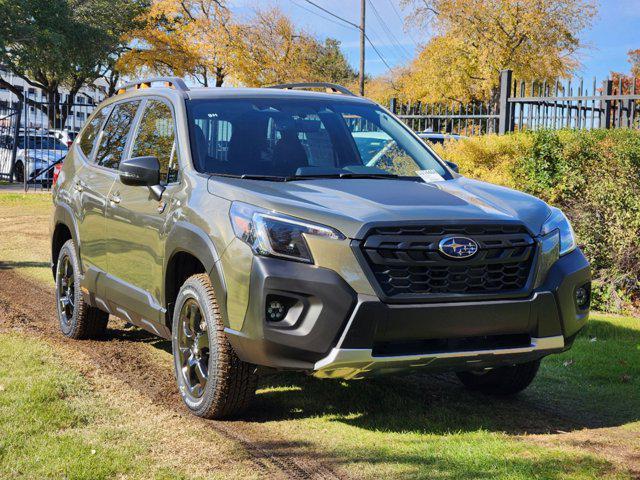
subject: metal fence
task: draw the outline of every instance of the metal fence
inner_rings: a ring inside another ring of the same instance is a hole
[[[0,102],[0,179],[9,180],[23,184],[25,189],[34,188],[50,188],[52,177],[52,167],[66,156],[69,146],[96,105],[92,101],[55,103],[30,101],[26,102],[6,102]]]
[[[14,151],[12,139],[18,134],[19,124],[21,109],[18,104],[14,104],[3,100],[0,104],[0,180],[10,180],[10,174],[16,152]]]
[[[582,79],[552,82],[527,82],[514,80],[511,70],[501,71],[499,94],[496,103],[450,104],[402,104],[393,99],[389,108],[414,130],[473,135],[492,133],[502,134],[516,131],[546,129],[640,128],[640,78],[620,78],[615,82],[609,79],[599,83],[595,78],[588,84]]]

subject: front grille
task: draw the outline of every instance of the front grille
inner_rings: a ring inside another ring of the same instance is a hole
[[[500,225],[466,225],[387,227],[378,227],[371,230],[360,247],[377,283],[384,294],[390,298],[438,297],[450,295],[496,295],[521,291],[527,286],[535,254],[535,241],[522,225],[504,224]],[[478,253],[467,259],[450,259],[439,251],[438,246],[441,240],[452,235],[465,236],[474,239],[479,246]]]

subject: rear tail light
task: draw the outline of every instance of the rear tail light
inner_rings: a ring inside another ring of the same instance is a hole
[[[59,174],[62,168],[63,164],[62,161],[54,166],[53,173],[53,178],[52,182],[54,186],[57,182]]]

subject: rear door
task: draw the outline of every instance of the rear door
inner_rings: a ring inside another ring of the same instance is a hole
[[[165,225],[171,210],[171,197],[179,186],[178,169],[178,157],[174,117],[171,105],[162,99],[153,97],[146,100],[127,154],[129,158],[144,156],[154,156],[158,158],[161,168],[161,182],[167,187],[160,201],[154,198],[147,187],[125,185],[117,178],[112,188],[111,199],[107,207],[107,254],[108,272],[113,281],[109,285],[108,297],[128,311],[131,322],[142,321],[143,327],[150,328],[146,320],[158,321],[163,313],[160,301],[163,285],[163,263],[166,234]]]
[[[129,129],[133,122],[140,100],[116,104],[110,111],[109,116],[101,131],[100,126],[105,117],[99,118],[102,112],[94,118],[84,134],[79,144],[81,151],[92,150],[86,163],[76,172],[74,188],[76,197],[76,210],[80,241],[80,253],[85,273],[89,275],[88,281],[97,281],[96,275],[107,270],[105,213],[109,194],[117,176],[117,167],[124,151],[128,139]],[[88,285],[91,290],[97,292],[97,285]],[[96,145],[91,149],[92,137],[94,137]],[[96,139],[97,132],[100,132]]]

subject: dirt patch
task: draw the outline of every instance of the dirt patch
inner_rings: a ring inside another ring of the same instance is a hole
[[[588,451],[603,456],[613,463],[619,470],[626,471],[635,479],[640,479],[640,432],[637,427],[628,429],[613,428],[587,429],[553,435],[527,435],[525,439],[546,446],[555,447],[560,445],[565,448],[569,447],[580,452]]]
[[[111,388],[104,384],[106,378],[114,379],[116,385],[122,385],[152,404],[165,410],[166,416],[175,420],[165,426],[167,444],[158,446],[160,456],[168,448],[175,457],[175,452],[185,451],[185,457],[211,466],[204,471],[219,471],[227,463],[247,459],[252,463],[257,475],[272,478],[344,478],[336,468],[337,459],[325,458],[320,453],[311,451],[310,445],[278,438],[259,424],[242,421],[223,422],[202,420],[187,413],[177,392],[171,366],[158,361],[149,344],[159,340],[142,331],[125,328],[121,321],[112,319],[108,337],[99,341],[72,341],[64,338],[59,332],[54,308],[55,304],[53,289],[45,288],[11,271],[0,269],[0,331],[16,331],[39,337],[71,353],[83,375],[101,388]],[[218,450],[212,432],[237,445],[237,458],[213,458],[208,452]],[[184,430],[190,430],[196,434],[186,435]]]

